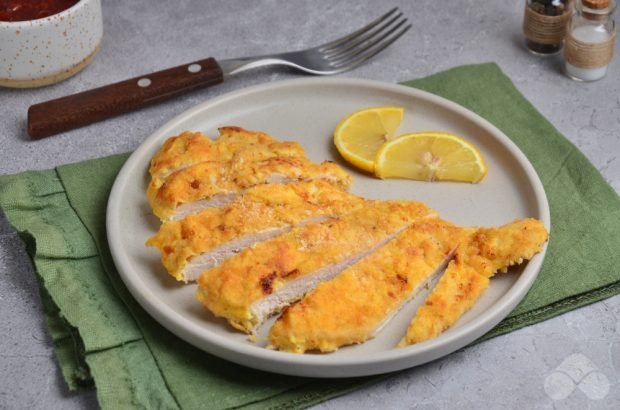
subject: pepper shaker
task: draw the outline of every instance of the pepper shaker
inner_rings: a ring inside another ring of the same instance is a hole
[[[526,46],[529,51],[538,55],[548,55],[557,53],[561,50],[566,30],[567,23],[571,16],[572,10],[572,0],[527,0],[526,3],[523,25],[523,30],[526,40]]]
[[[566,74],[571,78],[578,81],[597,81],[606,75],[608,63],[612,60],[616,35],[615,24],[612,15],[615,5],[614,0],[577,0],[575,13],[571,19],[567,31],[565,53],[565,64]]]

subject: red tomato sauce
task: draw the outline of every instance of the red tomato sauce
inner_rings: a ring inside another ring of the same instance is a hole
[[[39,19],[53,15],[65,10],[76,4],[80,0],[0,0],[0,21],[25,21]]]

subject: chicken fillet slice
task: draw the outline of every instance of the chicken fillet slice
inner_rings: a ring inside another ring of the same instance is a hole
[[[199,213],[190,215],[179,221],[169,221],[162,224],[158,233],[147,241],[147,245],[157,247],[161,254],[161,260],[170,275],[181,281],[195,281],[203,271],[214,267],[245,248],[290,231],[293,227],[345,214],[365,205],[368,201],[339,189],[323,180],[307,182],[300,182],[288,184],[265,184],[255,186],[229,204],[219,208],[207,208]]]
[[[499,271],[505,272],[509,266],[516,265],[530,259],[541,250],[548,237],[548,233],[542,222],[534,219],[524,219],[496,228],[481,228],[472,232],[456,251],[454,259],[449,264],[445,273],[424,303],[418,310],[408,328],[406,336],[400,341],[400,346],[421,342],[437,336],[455,323],[465,312],[471,308],[487,288],[491,277]]]
[[[330,162],[315,164],[306,159],[293,157],[274,157],[269,159],[247,162],[203,162],[176,172],[170,176],[151,198],[150,202],[155,215],[163,220],[180,219],[190,213],[207,207],[220,206],[230,202],[246,190],[254,186],[267,183],[284,183],[298,181],[325,180],[339,188],[348,188],[352,179],[344,170],[334,163]]]
[[[341,346],[360,343],[373,338],[407,301],[411,299],[432,278],[441,272],[464,234],[463,230],[439,219],[417,221],[387,244],[348,268],[335,278],[319,285],[299,302],[286,309],[270,330],[269,341],[271,348],[298,353],[314,350],[325,352],[335,351]]]
[[[337,218],[319,223],[309,223],[281,236],[246,249],[215,268],[205,271],[199,278],[198,299],[215,315],[227,319],[232,326],[250,334],[267,318],[300,298],[322,281],[329,280],[354,263],[377,250],[413,222],[423,219],[436,217],[436,212],[420,203],[404,201],[369,201],[362,208]]]
[[[216,140],[212,140],[202,133],[196,132],[184,132],[177,136],[169,138],[151,160],[149,172],[151,176],[151,181],[147,190],[147,196],[151,202],[159,189],[171,175],[189,167],[206,162],[220,162],[235,164],[240,164],[277,157],[284,157],[305,158],[304,150],[298,143],[290,141],[278,141],[267,134],[260,132],[249,131],[238,127],[223,127],[219,129],[220,137]]]

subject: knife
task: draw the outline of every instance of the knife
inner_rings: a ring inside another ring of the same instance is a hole
[[[28,109],[28,134],[33,138],[38,139],[83,126],[146,106],[184,93],[196,89],[223,83],[224,75],[221,67],[213,57],[201,60],[138,77],[33,105]]]

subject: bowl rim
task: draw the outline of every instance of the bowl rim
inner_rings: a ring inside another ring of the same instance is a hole
[[[45,20],[47,20],[47,23],[51,23],[68,15],[74,13],[78,9],[84,7],[84,4],[95,1],[96,2],[101,0],[77,0],[77,2],[71,6],[59,12],[45,17],[34,19],[29,20],[13,21],[8,21],[0,20],[0,26],[6,25],[5,26],[14,28],[20,26],[30,26],[33,22],[45,24]]]

